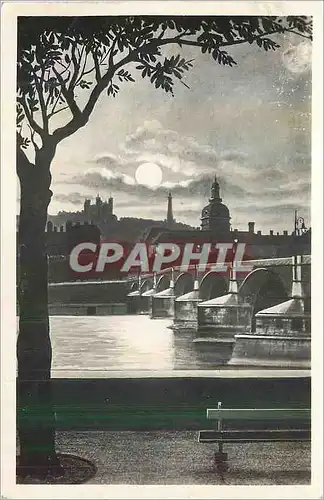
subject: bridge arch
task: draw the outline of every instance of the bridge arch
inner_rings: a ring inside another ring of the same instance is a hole
[[[144,280],[143,281],[141,285],[140,292],[143,293],[151,289],[152,289],[153,285],[153,280],[152,278],[148,278]]]
[[[194,277],[191,274],[183,272],[183,273],[179,274],[175,282],[174,289],[174,295],[178,297],[188,293],[193,290],[194,281]]]
[[[211,271],[205,274],[202,279],[200,283],[199,292],[199,297],[203,300],[207,300],[224,295],[228,292],[228,280],[223,276],[216,272]]]
[[[138,290],[138,281],[133,281],[130,285],[130,292],[134,292]]]
[[[252,308],[252,332],[255,332],[255,314],[261,310],[283,302],[289,298],[289,293],[288,293],[284,282],[280,275],[271,270],[264,268],[260,268],[252,271],[244,280],[239,289],[239,295],[243,302],[251,304]]]
[[[162,291],[168,288],[170,284],[170,278],[168,275],[164,274],[165,275],[161,275],[157,282],[156,291],[157,293]]]

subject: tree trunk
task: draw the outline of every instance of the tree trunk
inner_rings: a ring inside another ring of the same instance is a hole
[[[52,195],[50,188],[51,181],[50,166],[55,151],[54,147],[43,148],[36,153],[35,164],[30,163],[24,153],[18,147],[17,158],[17,166],[21,189],[21,194],[18,247],[19,251],[19,268],[18,289],[19,311],[19,333],[17,343],[18,377],[18,396],[17,419],[20,448],[20,457],[17,471],[22,475],[46,476],[48,473],[57,475],[61,470],[55,450],[55,421],[51,398],[51,387],[50,380],[52,353],[49,332],[48,301],[48,270],[45,228],[47,220],[47,211]]]

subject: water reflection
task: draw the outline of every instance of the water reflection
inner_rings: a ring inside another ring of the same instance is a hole
[[[152,320],[147,316],[139,316],[106,316],[80,317],[54,316],[50,318],[53,353],[53,370],[161,370],[214,369],[225,363],[229,359],[231,347],[212,344],[192,344],[193,332],[174,332],[169,328],[173,322],[169,319]]]

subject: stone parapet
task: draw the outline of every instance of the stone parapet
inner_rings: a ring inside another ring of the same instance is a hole
[[[304,368],[310,368],[311,362],[311,341],[310,336],[293,336],[271,335],[241,334],[235,336],[235,342],[232,356],[228,365],[243,366],[265,366],[295,368],[293,367]]]

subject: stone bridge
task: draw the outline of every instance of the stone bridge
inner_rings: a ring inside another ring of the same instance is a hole
[[[135,281],[129,283],[131,290],[128,296],[135,308],[134,312],[149,313],[152,319],[166,317],[173,318],[172,327],[174,331],[183,330],[193,330],[193,342],[210,345],[210,342],[234,346],[229,364],[241,364],[287,366],[309,366],[311,338],[310,330],[311,292],[311,257],[307,255],[286,258],[264,259],[244,262],[249,264],[249,270],[241,273],[230,265],[228,271],[221,273],[207,267],[192,266],[188,269],[177,268],[164,270],[157,275],[140,277]]]
[[[145,296],[156,295],[165,290],[169,289],[173,280],[173,293],[174,297],[180,297],[196,289],[198,298],[205,301],[214,298],[225,295],[228,291],[230,276],[229,271],[221,273],[210,270],[210,266],[193,266],[183,269],[179,267],[165,269],[156,274],[155,278],[151,275],[143,275],[140,280],[134,277],[129,279],[130,292],[136,292]],[[238,286],[238,294],[242,302],[253,304],[254,313],[264,308],[283,301],[290,297],[294,273],[294,256],[285,258],[263,259],[247,261],[252,268],[251,272],[239,272],[235,275]],[[311,295],[311,255],[301,256],[300,273],[303,294],[307,302]]]

